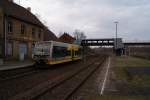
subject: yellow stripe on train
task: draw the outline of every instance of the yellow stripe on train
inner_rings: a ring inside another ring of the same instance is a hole
[[[54,64],[58,64],[68,62],[77,60],[81,60],[83,58],[79,57],[75,57],[73,58],[69,57],[64,59],[58,60],[52,60],[47,62],[47,64],[54,65]]]

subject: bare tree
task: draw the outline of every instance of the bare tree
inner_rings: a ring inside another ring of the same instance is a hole
[[[86,38],[85,34],[83,34],[85,33],[77,29],[72,33],[74,34],[74,38],[77,40],[82,40]]]
[[[72,33],[74,34],[74,38],[77,40],[73,41],[77,44],[81,44],[81,41],[84,39],[86,39],[86,37],[84,33],[84,32],[81,31],[77,29]]]

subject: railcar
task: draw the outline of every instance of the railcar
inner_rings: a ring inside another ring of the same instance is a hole
[[[59,42],[53,41],[41,41],[43,42],[39,42],[35,43],[33,58],[37,65],[38,64],[43,64],[52,65],[68,62],[77,60],[81,60],[82,58],[82,50],[81,46],[75,44],[71,44]]]

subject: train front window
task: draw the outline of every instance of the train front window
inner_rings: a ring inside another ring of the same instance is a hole
[[[45,55],[49,55],[50,51],[49,53],[50,43],[37,43],[35,46],[35,51],[34,49],[35,55],[40,55],[38,54],[42,55],[40,54]]]

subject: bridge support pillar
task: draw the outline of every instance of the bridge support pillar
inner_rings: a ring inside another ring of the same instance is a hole
[[[115,50],[116,56],[120,56],[123,55],[124,51],[124,49],[122,48],[117,49]]]

